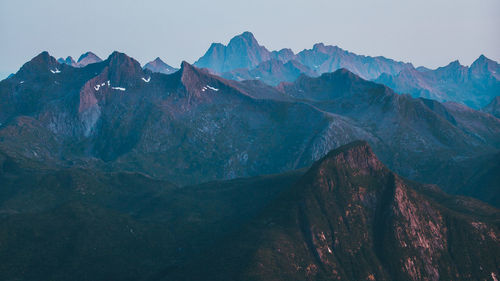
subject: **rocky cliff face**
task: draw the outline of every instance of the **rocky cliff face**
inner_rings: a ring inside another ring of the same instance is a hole
[[[165,181],[157,180],[142,174],[127,172],[107,172],[101,167],[94,169],[89,164],[60,169],[22,156],[12,157],[0,151],[0,258],[6,262],[0,263],[0,278],[7,280],[88,280],[89,275],[94,280],[125,279],[174,280],[494,280],[499,274],[499,211],[474,199],[447,195],[434,186],[409,181],[392,172],[380,162],[366,142],[356,141],[328,153],[308,169],[275,175],[214,182],[180,188]]]
[[[480,220],[483,209],[469,199],[451,199],[434,187],[410,182],[391,172],[378,160],[366,142],[355,142],[331,152],[314,164],[304,176],[289,190],[272,202],[266,210],[237,237],[219,253],[219,266],[230,264],[240,264],[239,269],[222,271],[217,277],[221,280],[449,280],[491,280],[492,276],[498,276],[499,233],[495,223]],[[445,201],[456,200],[450,208]],[[467,237],[476,237],[473,241]]]
[[[217,73],[221,73],[240,68],[246,68],[251,69],[258,65],[258,64],[271,58],[271,53],[264,47],[259,45],[251,32],[245,32],[231,39],[227,46],[220,44],[212,44],[206,54],[199,59],[194,65],[201,68],[208,68]]]

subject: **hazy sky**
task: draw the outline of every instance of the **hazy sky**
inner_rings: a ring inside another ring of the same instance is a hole
[[[122,51],[144,63],[158,56],[171,65],[178,66],[182,60],[193,62],[203,54],[212,42],[227,43],[231,37],[247,30],[253,32],[260,44],[271,50],[289,47],[296,52],[320,42],[339,46],[355,53],[374,56],[381,55],[399,60],[412,62],[416,66],[438,67],[458,58],[464,64],[468,65],[481,54],[500,62],[500,0],[340,0],[248,0],[244,1],[228,0],[185,0],[171,1],[149,0],[84,0],[0,0],[0,73],[15,72],[25,62],[45,49],[55,58],[70,55],[77,59],[81,53],[91,50],[104,59],[114,50]]]

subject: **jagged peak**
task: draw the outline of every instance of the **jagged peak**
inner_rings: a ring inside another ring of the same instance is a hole
[[[478,66],[493,64],[494,65],[498,65],[498,62],[495,61],[486,57],[486,56],[482,54],[471,64],[471,68]]]
[[[37,62],[48,61],[52,59],[56,60],[47,52],[49,51],[42,51],[41,53],[37,55],[33,58],[32,57],[31,62]]]
[[[156,57],[153,61],[153,62],[158,63],[164,63],[164,62],[160,57]]]
[[[193,77],[198,74],[199,70],[198,72],[199,69],[185,61],[182,61],[180,71],[181,75],[181,79],[185,84],[189,84],[190,83],[193,81]]]
[[[252,33],[248,31],[243,32],[243,33],[232,38],[229,43],[228,46],[235,44],[240,41],[243,41],[247,43],[248,45],[253,46],[260,46],[258,42]]]
[[[337,77],[342,77],[348,80],[353,81],[367,81],[362,78],[349,70],[345,68],[340,68],[333,72],[328,73],[324,73],[318,78],[325,79],[329,79]]]
[[[197,68],[195,67],[187,62],[188,61],[182,61],[181,64],[181,70],[184,71],[195,69]]]
[[[255,38],[252,32],[248,31],[244,31],[244,32],[237,36],[238,38],[238,36],[244,38],[248,40],[255,40]]]
[[[90,51],[89,51],[85,53],[80,56],[77,62],[80,63],[83,59],[90,58],[91,58],[97,61],[102,61],[102,59],[92,52]]]
[[[319,43],[315,43],[313,46],[314,51],[316,49],[320,49],[325,47],[325,44],[321,42]]]
[[[39,54],[23,65],[17,74],[29,73],[33,74],[44,73],[50,73],[50,71],[60,71],[57,69],[61,64],[45,50]]]
[[[331,151],[326,155],[315,163],[311,169],[312,170],[319,170],[320,173],[326,169],[337,168],[347,168],[356,172],[366,174],[375,171],[386,169],[384,165],[379,160],[367,142],[363,140],[357,140],[337,148]]]
[[[459,61],[458,59],[456,60],[455,60],[451,62],[446,66],[444,67],[448,68],[452,67],[454,68],[459,67],[463,67]]]
[[[337,46],[329,45],[325,45],[325,44],[321,42],[319,43],[314,44],[312,49],[313,51],[326,52],[337,51],[337,50],[341,51],[345,51]]]
[[[117,64],[119,65],[124,64],[128,64],[139,65],[140,66],[139,62],[125,54],[117,51],[115,51],[107,58],[106,62],[107,60],[109,64]]]

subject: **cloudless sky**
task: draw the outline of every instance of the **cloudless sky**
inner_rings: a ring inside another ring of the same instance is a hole
[[[192,63],[204,53],[212,41],[227,44],[230,38],[247,30],[253,32],[259,43],[271,50],[289,47],[297,52],[319,42],[338,46],[358,54],[375,56],[380,55],[433,68],[447,64],[458,58],[462,64],[469,65],[481,54],[500,62],[500,0],[341,0],[245,0],[181,0],[108,0],[0,0],[0,74],[16,72],[22,64],[46,49],[55,58],[71,55],[76,59],[89,49],[104,59],[114,50],[125,52],[143,64],[159,56],[170,65],[178,66],[183,59]]]

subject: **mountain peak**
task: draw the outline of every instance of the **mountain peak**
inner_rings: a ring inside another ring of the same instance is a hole
[[[217,73],[221,73],[240,68],[245,68],[250,69],[255,67],[262,62],[269,60],[271,57],[271,53],[264,47],[259,45],[259,44],[251,32],[246,31],[241,34],[234,37],[230,40],[227,46],[217,43],[213,43],[204,55],[199,60],[195,62],[196,67],[207,68]]]
[[[185,61],[182,61],[181,66],[180,73],[181,71],[181,79],[185,86],[188,87],[190,86],[195,79],[196,74],[197,76],[198,70],[198,69],[192,65]]]
[[[247,31],[243,32],[243,33],[238,36],[240,36],[247,39],[255,39],[254,35],[252,35],[254,34],[248,31]]]
[[[335,163],[336,166],[344,166],[354,170],[361,170],[365,171],[372,170],[380,170],[384,167],[373,152],[370,146],[366,141],[362,140],[358,140],[342,146],[338,148],[331,151],[319,161],[320,165],[321,166],[326,164]]]
[[[119,51],[115,51],[106,59],[111,63],[118,63],[122,64],[123,63],[131,63],[138,62],[124,53],[118,52]]]
[[[93,53],[89,51],[80,56],[77,62],[77,63],[79,67],[83,67],[89,64],[101,62],[102,60],[102,59]]]
[[[320,185],[326,181],[329,182],[328,178],[332,179],[334,178],[341,182],[352,178],[353,176],[380,175],[380,173],[391,172],[378,159],[367,142],[362,140],[358,140],[339,147],[331,151],[322,158],[314,163],[305,176],[308,179],[320,184]]]
[[[47,52],[49,51],[43,51],[32,59],[31,62],[37,62],[48,61],[52,58],[54,58]]]
[[[117,51],[114,51],[107,59],[106,61],[109,68],[111,82],[118,83],[119,87],[123,85],[119,83],[125,83],[129,85],[135,80],[140,79],[143,74],[143,72],[139,62],[125,54]]]
[[[185,71],[186,70],[194,69],[194,66],[190,64],[186,61],[182,61],[181,64],[181,70]]]
[[[487,68],[491,71],[496,71],[500,66],[497,62],[488,58],[482,54],[472,63],[470,68],[474,70],[477,69],[483,68]]]
[[[80,56],[77,62],[80,62],[85,59],[88,58],[93,57],[91,58],[96,58],[101,59],[98,56],[93,53],[89,51],[85,53]]]
[[[47,51],[43,51],[32,59],[24,64],[21,68],[16,75],[36,75],[40,73],[50,73],[50,71],[59,71],[57,69],[60,65],[55,58],[51,56]]]
[[[260,49],[265,49],[265,47],[259,45],[258,41],[256,40],[254,36],[251,32],[245,31],[245,32],[232,38],[228,44],[227,48],[236,48],[237,50],[255,52],[253,51],[257,51]],[[245,50],[241,48],[246,48],[246,50]],[[256,50],[251,50],[254,49]]]
[[[76,67],[76,63],[74,59],[70,56],[69,56],[67,57],[65,58],[67,59],[62,58],[62,57],[57,60],[58,62],[62,64],[66,64],[74,67],[75,65]]]
[[[455,60],[451,62],[445,67],[455,68],[462,67],[461,62],[460,64],[459,60]]]
[[[166,63],[159,57],[156,58],[156,59],[145,64],[143,68],[149,70],[153,72],[166,74],[170,74],[179,70],[171,66]]]
[[[249,32],[250,31],[246,31],[238,35],[233,37],[230,41],[229,43],[230,45],[232,41],[233,42],[237,40],[246,40],[244,41],[253,43],[258,44],[257,41],[254,36],[253,33]]]

